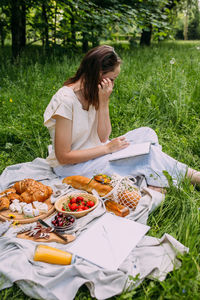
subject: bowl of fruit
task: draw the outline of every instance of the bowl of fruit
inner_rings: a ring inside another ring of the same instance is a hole
[[[51,221],[51,223],[52,227],[56,229],[56,231],[63,232],[69,230],[70,230],[74,227],[76,222],[76,218],[74,216],[70,215],[66,215],[61,212],[58,212]]]
[[[66,195],[58,199],[55,203],[55,208],[57,211],[62,213],[66,215],[71,215],[76,217],[77,218],[85,216],[87,214],[95,209],[98,205],[99,201],[97,197],[91,194],[85,193],[77,193],[79,194],[73,193],[75,194]]]

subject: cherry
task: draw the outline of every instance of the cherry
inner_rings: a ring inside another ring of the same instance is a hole
[[[63,217],[63,213],[59,212],[58,215],[58,217]]]

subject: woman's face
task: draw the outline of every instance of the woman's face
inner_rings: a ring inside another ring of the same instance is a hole
[[[117,66],[116,66],[114,70],[110,72],[108,72],[102,75],[102,79],[104,79],[109,78],[111,81],[113,86],[114,86],[114,82],[115,80],[118,76],[120,72],[120,65],[119,65]]]

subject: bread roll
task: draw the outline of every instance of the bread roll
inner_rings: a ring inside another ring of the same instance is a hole
[[[94,188],[99,195],[99,196],[103,197],[109,193],[112,189],[112,187],[108,185],[100,184],[102,183],[97,182],[93,179],[88,178],[83,176],[77,175],[74,176],[70,176],[63,179],[63,183],[65,183],[72,186],[73,188],[87,191],[88,193],[92,193],[92,191]]]
[[[128,191],[130,190],[125,190],[125,191],[118,193],[118,199],[119,203],[132,209],[135,209],[141,197],[141,195],[136,190]]]

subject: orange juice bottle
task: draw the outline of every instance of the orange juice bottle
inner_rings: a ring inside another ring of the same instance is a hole
[[[70,253],[59,249],[44,245],[38,245],[36,248],[34,255],[34,260],[48,263],[52,264],[69,265],[73,263],[75,257]]]

